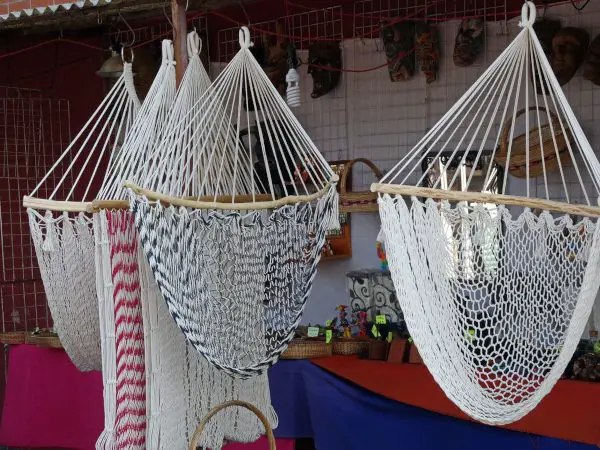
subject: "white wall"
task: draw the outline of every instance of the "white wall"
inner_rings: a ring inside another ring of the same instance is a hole
[[[338,88],[327,96],[314,100],[309,97],[313,82],[306,74],[306,67],[301,67],[303,106],[296,112],[299,118],[326,158],[332,160],[365,157],[371,159],[382,169],[387,170],[404,155],[447,110],[517,34],[517,19],[508,24],[509,35],[502,34],[503,26],[499,23],[488,23],[486,30],[486,52],[471,68],[458,68],[453,65],[452,54],[458,21],[436,26],[441,40],[442,58],[438,81],[428,86],[423,75],[418,72],[412,79],[402,83],[390,83],[386,68],[366,73],[344,73]],[[374,245],[379,225],[378,215],[365,213],[352,215],[352,234],[353,256],[351,260],[328,261],[321,264],[303,322],[322,322],[332,314],[336,305],[349,302],[345,284],[345,273],[350,270],[379,267]],[[600,88],[582,79],[580,72],[563,88],[594,149],[600,149]],[[372,40],[348,40],[343,43],[345,68],[356,69],[374,67],[386,61],[379,42]],[[592,40],[600,31],[600,2],[591,2],[582,14],[577,13],[572,6],[566,5],[548,9],[547,16],[560,19],[563,25],[577,26],[586,29]],[[358,167],[353,176],[355,190],[367,190],[372,180],[370,173]]]

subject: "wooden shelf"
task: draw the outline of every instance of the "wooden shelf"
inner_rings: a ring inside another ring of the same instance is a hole
[[[321,262],[326,261],[340,260],[345,259],[349,259],[351,258],[351,254],[334,254],[333,256],[329,256],[323,255],[321,258]]]

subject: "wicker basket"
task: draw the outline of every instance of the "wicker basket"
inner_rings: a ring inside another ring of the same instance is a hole
[[[26,341],[26,336],[25,332],[6,332],[4,333],[0,333],[0,343],[7,345],[13,345],[24,344]]]
[[[211,418],[219,412],[224,409],[231,406],[237,406],[245,408],[253,412],[259,419],[264,426],[267,439],[268,440],[269,450],[276,450],[276,443],[272,429],[267,419],[260,410],[250,403],[238,400],[232,400],[215,407],[206,414],[197,427],[189,445],[189,450],[196,450],[198,445],[198,441],[206,425]]]
[[[54,348],[59,349],[63,347],[58,336],[54,334],[47,332],[42,332],[37,334],[26,334],[26,343],[31,345],[35,345],[39,347],[48,348]]]
[[[366,164],[372,170],[378,182],[382,177],[382,173],[372,161],[364,158],[358,158],[350,161],[345,164],[340,180],[340,212],[352,213],[353,212],[378,212],[377,194],[373,192],[348,192],[347,181],[348,174],[356,162],[360,162]]]
[[[567,144],[567,140],[556,115],[550,112],[556,145],[555,147],[550,124],[545,124],[539,128],[535,128],[529,131],[529,178],[537,177],[543,174],[545,168],[546,173],[558,170],[559,164],[557,149],[561,165],[567,165],[571,160]],[[513,176],[520,178],[527,178],[526,134],[523,134],[513,139],[510,152],[509,171]],[[502,132],[500,147],[494,159],[501,167],[506,167],[509,144],[509,137],[512,126],[512,118],[509,118],[504,125]],[[517,111],[516,118],[529,111],[539,109],[534,106],[527,108]],[[540,107],[539,110],[546,112],[546,108]],[[572,139],[570,132],[566,129],[568,136]],[[540,146],[540,134],[542,145]]]
[[[330,344],[326,344],[325,341],[321,340],[297,339],[292,341],[286,350],[281,356],[281,359],[308,359],[331,356],[333,346]]]
[[[333,355],[368,355],[369,349],[369,340],[349,339],[341,339],[333,342]]]

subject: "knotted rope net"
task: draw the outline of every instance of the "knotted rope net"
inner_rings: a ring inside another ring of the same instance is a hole
[[[562,374],[579,341],[599,287],[600,251],[597,202],[600,177],[600,166],[551,69],[532,26],[535,20],[535,6],[529,1],[523,7],[520,33],[476,82],[403,159],[372,189],[377,191],[389,265],[399,301],[410,332],[427,367],[446,394],[464,413],[487,424],[505,424],[518,420],[532,410],[551,389]],[[549,86],[546,92],[536,95],[539,85]]]
[[[102,181],[103,173],[100,168],[119,147],[131,127],[140,105],[133,83],[132,67],[130,62],[124,62],[123,73],[86,123],[48,172],[24,201],[29,218],[30,229],[55,330],[59,335],[62,345],[72,361],[81,370],[101,370],[100,328],[95,284],[94,239],[92,219],[86,212],[90,206],[92,197]],[[74,178],[73,186],[66,186],[65,181]],[[46,199],[34,197],[44,195]]]
[[[271,405],[269,387],[266,374],[251,380],[233,380],[212,366],[192,348],[172,319],[150,271],[144,254],[140,250],[136,256],[137,265],[126,272],[131,280],[139,280],[141,307],[134,312],[142,315],[145,355],[147,433],[146,447],[156,449],[186,448],[199,419],[215,406],[225,401],[236,399],[245,399],[256,405],[276,424],[277,417]],[[165,115],[148,117],[147,121],[156,123],[151,129],[158,129],[160,134],[150,136],[143,134],[136,135],[130,144],[124,148],[116,163],[129,170],[151,156],[147,152],[153,150],[172,122],[179,122],[208,88],[210,80],[200,58],[201,42],[196,32],[188,33],[188,48],[189,64],[173,101],[169,82],[167,95],[151,109],[157,113],[169,112]],[[202,438],[201,444],[206,448],[220,449],[225,439],[240,442],[253,442],[264,432],[262,425],[251,413],[237,408],[218,416]],[[137,246],[138,236],[133,224],[133,215],[128,211],[106,211],[107,215],[124,214],[127,218],[127,246]],[[200,123],[192,123],[193,128],[199,127]]]
[[[240,32],[240,51],[183,119],[174,122],[140,177],[147,190],[131,183],[131,207],[150,268],[172,316],[191,344],[214,366],[236,377],[247,378],[261,373],[276,361],[294,335],[311,288],[327,230],[337,219],[336,177],[250,52],[249,31],[244,27]],[[246,144],[241,137],[245,134],[257,136]]]

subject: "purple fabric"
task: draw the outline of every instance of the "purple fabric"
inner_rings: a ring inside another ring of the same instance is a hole
[[[594,446],[516,432],[469,422],[434,413],[387,399],[341,379],[306,361],[281,361],[269,371],[272,401],[279,416],[279,425],[275,432],[276,436],[293,438],[308,437],[314,438],[317,450],[358,450],[397,447],[425,450],[460,450],[478,448],[489,450],[598,450]]]
[[[62,350],[41,348],[30,345],[10,346],[6,391],[0,428],[0,445],[21,448],[55,447],[88,450],[94,449],[96,440],[103,428],[102,380],[100,372],[80,372]]]

